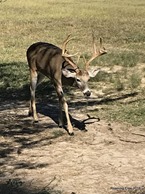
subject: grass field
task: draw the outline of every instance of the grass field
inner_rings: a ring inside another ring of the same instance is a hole
[[[77,52],[80,54],[85,54],[88,58],[91,54],[92,31],[94,32],[97,40],[99,40],[99,37],[103,37],[104,45],[108,51],[108,54],[98,59],[93,63],[101,66],[111,68],[112,71],[116,67],[121,67],[121,71],[117,72],[102,74],[94,79],[91,83],[96,90],[101,88],[107,94],[113,91],[114,95],[131,94],[137,93],[137,95],[125,101],[121,100],[107,101],[99,111],[96,108],[96,114],[101,115],[102,118],[122,122],[128,122],[134,125],[145,125],[145,104],[144,91],[145,87],[144,83],[145,75],[145,27],[144,29],[145,19],[144,15],[145,11],[145,0],[100,0],[96,1],[82,0],[17,0],[8,0],[0,2],[0,24],[1,28],[0,32],[0,81],[1,101],[13,99],[22,100],[27,100],[28,94],[29,74],[25,54],[28,46],[37,41],[45,41],[60,45],[67,35],[71,33],[76,39],[69,44],[69,51],[73,53]],[[105,89],[101,87],[105,84]]]

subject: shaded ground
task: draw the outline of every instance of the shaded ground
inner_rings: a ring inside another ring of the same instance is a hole
[[[40,123],[33,125],[32,118],[27,117],[28,111],[28,104],[23,101],[15,101],[9,102],[5,101],[1,103],[0,112],[0,153],[1,157],[0,162],[0,194],[20,194],[32,193],[47,194],[49,193],[54,194],[103,194],[126,193],[145,194],[145,127],[133,127],[128,124],[108,123],[99,119],[97,114],[96,117],[86,116],[90,108],[95,109],[98,103],[97,99],[93,99],[88,102],[78,98],[69,103],[70,111],[75,131],[75,136],[70,137],[64,129],[59,129],[57,125],[58,117],[58,110],[55,102],[44,101],[37,104],[40,119]],[[98,102],[104,103],[103,98]],[[84,129],[88,129],[86,133]],[[126,98],[122,96],[119,98]]]

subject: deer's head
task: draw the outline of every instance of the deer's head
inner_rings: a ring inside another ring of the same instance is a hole
[[[103,47],[102,46],[102,38],[100,38],[100,47],[97,51],[96,47],[94,35],[93,36],[93,53],[91,58],[87,61],[86,61],[85,57],[84,60],[85,62],[84,69],[80,69],[77,64],[75,64],[71,58],[73,56],[77,54],[71,55],[66,52],[66,46],[69,41],[73,39],[68,37],[70,37],[70,34],[64,42],[63,41],[62,51],[62,55],[65,59],[73,68],[74,69],[70,71],[70,70],[66,68],[62,69],[62,72],[65,77],[70,78],[74,78],[77,85],[83,93],[86,96],[90,96],[91,94],[90,90],[88,86],[88,80],[93,77],[95,77],[100,70],[101,69],[97,67],[91,68],[90,67],[90,63],[96,58],[102,55],[107,53],[106,49]]]

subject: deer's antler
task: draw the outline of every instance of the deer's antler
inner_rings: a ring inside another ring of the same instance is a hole
[[[62,55],[69,64],[73,67],[75,68],[73,69],[78,69],[78,66],[69,58],[76,55],[79,53],[76,53],[72,55],[67,53],[66,46],[69,41],[73,39],[74,38],[70,38],[71,34],[70,33],[64,41],[62,47]]]
[[[96,58],[102,55],[107,53],[107,50],[103,47],[102,46],[102,38],[100,38],[100,46],[99,50],[97,50],[95,42],[95,38],[93,33],[92,35],[93,39],[93,54],[91,58],[86,62],[86,71],[88,69],[91,62]]]
[[[62,56],[67,57],[71,57],[77,55],[77,53],[76,53],[72,55],[68,54],[66,48],[67,43],[74,38],[70,38],[71,34],[70,33],[64,41],[62,47]]]

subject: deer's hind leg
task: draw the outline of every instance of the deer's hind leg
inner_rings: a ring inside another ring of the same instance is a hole
[[[39,73],[36,72],[38,71],[30,70],[30,91],[31,97],[29,111],[29,116],[33,116],[33,118],[34,122],[38,122],[38,118],[36,108],[35,92],[37,87],[41,82],[45,76],[43,74]]]

